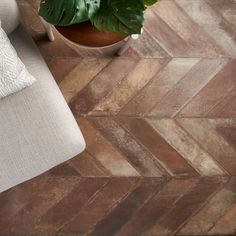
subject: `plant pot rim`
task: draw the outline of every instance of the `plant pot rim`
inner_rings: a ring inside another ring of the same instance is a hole
[[[113,46],[119,45],[120,43],[124,41],[128,41],[130,37],[131,36],[124,37],[126,38],[119,40],[121,41],[115,42],[115,43],[104,46],[88,46],[81,44],[75,42],[69,39],[59,32],[53,24],[52,26],[53,28],[59,35],[63,40],[68,41],[68,42],[76,47],[80,47],[86,49],[105,49],[109,48]]]

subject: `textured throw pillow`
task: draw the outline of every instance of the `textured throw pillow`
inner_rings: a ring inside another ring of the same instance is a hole
[[[35,82],[35,78],[29,73],[22,62],[17,55],[17,54],[14,48],[8,38],[8,37],[0,25],[0,98],[2,98],[11,94],[19,91],[31,85]]]

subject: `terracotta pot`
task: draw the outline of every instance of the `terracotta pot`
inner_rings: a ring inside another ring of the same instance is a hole
[[[102,47],[114,44],[122,40],[128,36],[120,34],[116,33],[112,33],[107,31],[100,31],[93,26],[89,21],[86,22],[72,25],[68,26],[55,26],[58,31],[65,37],[71,41],[78,44],[85,46],[94,47]]]
[[[64,41],[81,56],[113,56],[124,46],[127,41],[129,37],[125,35],[118,34],[105,31],[100,31],[95,28],[90,22],[86,22],[82,23],[69,26],[54,26],[54,28],[58,34],[59,37],[63,38]]]

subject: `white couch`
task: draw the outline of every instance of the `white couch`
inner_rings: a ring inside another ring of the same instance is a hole
[[[0,100],[0,192],[1,192],[38,175],[63,162],[77,155],[85,149],[85,142],[78,126],[48,68],[30,37],[27,35],[19,24],[19,12],[15,0],[0,0],[0,17],[3,29],[8,33],[11,41],[28,70],[35,76],[37,82],[30,87],[16,94]]]

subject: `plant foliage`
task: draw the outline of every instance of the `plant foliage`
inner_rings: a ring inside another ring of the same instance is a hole
[[[144,6],[142,2],[138,0],[109,0],[105,1],[102,1],[100,7],[98,11],[91,19],[92,22],[99,30],[106,29],[112,32],[121,32],[125,34],[140,33],[143,23],[144,18],[143,17]]]
[[[143,26],[144,16],[144,11],[146,6],[149,6],[157,2],[159,0],[41,0],[39,15],[43,17],[46,21],[52,24],[57,25],[64,26],[79,23],[90,20],[98,30],[107,30],[113,32],[121,33],[127,35],[140,33]]]

